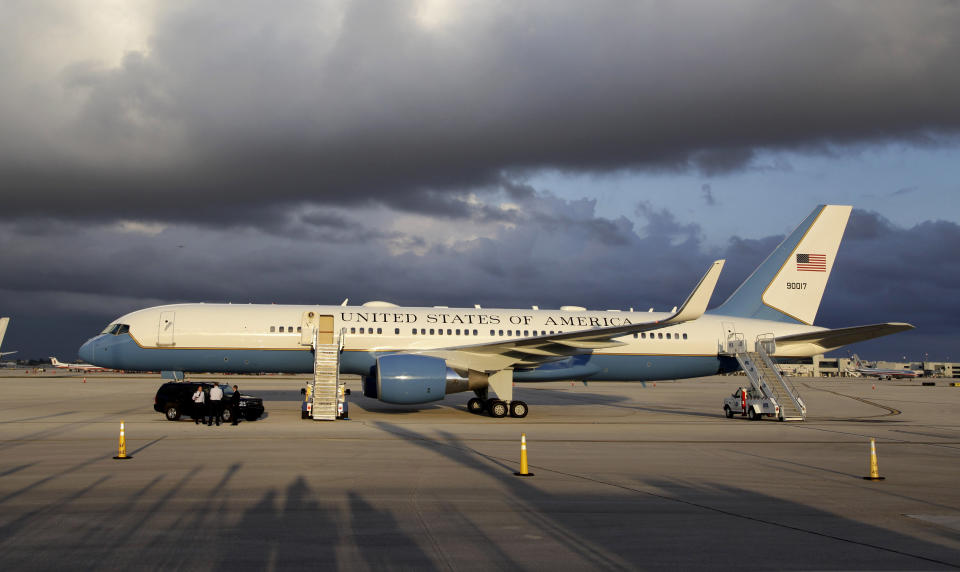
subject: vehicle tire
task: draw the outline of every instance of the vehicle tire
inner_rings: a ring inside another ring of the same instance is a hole
[[[725,406],[724,409],[725,416],[729,419],[729,418],[733,418],[734,414],[732,410],[729,407]]]
[[[512,401],[509,408],[510,412],[510,416],[516,418],[523,418],[527,416],[529,409],[526,403],[522,401]]]
[[[467,404],[467,410],[471,413],[478,414],[482,413],[484,408],[483,403],[479,398],[474,397],[469,400]]]
[[[507,404],[503,401],[496,399],[489,401],[489,412],[491,417],[498,418],[502,418],[506,416],[508,412]]]
[[[171,404],[166,407],[165,412],[166,419],[170,421],[176,421],[180,419],[181,415],[181,410],[175,405]]]
[[[229,408],[225,408],[221,415],[222,421],[228,423],[232,421],[232,413],[230,409]]]
[[[750,420],[755,421],[759,420],[761,416],[756,411],[756,410],[751,409],[749,414]]]

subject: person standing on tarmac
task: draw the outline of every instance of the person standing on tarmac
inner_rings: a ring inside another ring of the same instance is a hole
[[[210,427],[215,419],[217,425],[219,427],[222,419],[223,406],[222,402],[223,396],[223,392],[218,382],[214,382],[214,386],[210,389],[210,405],[209,409],[210,413],[210,417],[207,423]]]
[[[196,424],[200,424],[206,415],[205,406],[205,398],[202,386],[197,384],[196,391],[192,396],[193,406],[192,416],[194,419]]]
[[[240,393],[237,385],[233,385],[233,392],[230,398],[229,403],[232,422],[232,425],[235,426],[239,424],[239,415]]]

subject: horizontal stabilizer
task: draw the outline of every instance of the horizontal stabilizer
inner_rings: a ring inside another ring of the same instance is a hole
[[[882,323],[876,324],[823,330],[806,333],[781,336],[775,339],[780,354],[780,349],[793,345],[809,344],[819,346],[826,352],[846,345],[876,338],[908,330],[915,329],[912,325],[905,323]]]

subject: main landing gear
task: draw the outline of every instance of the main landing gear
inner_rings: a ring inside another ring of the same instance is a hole
[[[479,414],[486,412],[492,417],[497,418],[502,418],[508,416],[515,418],[523,418],[527,416],[529,409],[526,403],[522,401],[515,400],[508,403],[499,399],[488,399],[484,400],[478,397],[474,397],[469,400],[467,404],[467,410],[472,413]]]

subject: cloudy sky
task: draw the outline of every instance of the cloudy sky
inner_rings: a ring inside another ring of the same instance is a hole
[[[78,346],[116,316],[136,308],[177,301],[324,303],[378,299],[408,305],[652,307],[665,311],[679,302],[714,257],[729,259],[713,303],[718,304],[817,203],[853,204],[855,208],[817,323],[830,327],[907,320],[919,329],[849,348],[867,358],[960,359],[960,104],[960,3],[954,1],[602,2],[338,1],[236,2],[0,0],[0,314],[13,317],[3,350],[21,350],[17,357],[75,357]]]

